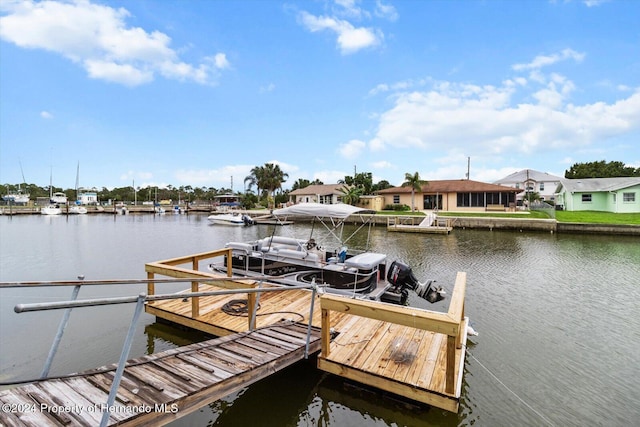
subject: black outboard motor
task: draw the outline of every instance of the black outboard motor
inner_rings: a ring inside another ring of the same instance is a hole
[[[405,305],[408,297],[408,290],[413,290],[420,297],[431,303],[434,303],[444,299],[445,291],[440,287],[436,289],[432,284],[435,281],[429,281],[425,283],[420,283],[413,274],[411,267],[399,261],[394,261],[388,270],[387,280],[393,287],[385,292],[381,298],[384,302],[390,302]]]

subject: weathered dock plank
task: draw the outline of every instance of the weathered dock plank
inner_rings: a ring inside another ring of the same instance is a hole
[[[142,357],[128,361],[120,386],[115,404],[110,409],[109,425],[131,426],[144,425],[163,425],[259,380],[304,358],[306,342],[306,326],[282,322],[275,325],[249,332],[243,332]],[[0,392],[0,401],[14,410],[0,412],[0,426],[95,426],[100,424],[114,376],[115,366],[111,365],[100,370],[96,369],[72,377],[40,381]],[[314,327],[310,337],[310,351],[317,352],[320,346],[320,332]]]

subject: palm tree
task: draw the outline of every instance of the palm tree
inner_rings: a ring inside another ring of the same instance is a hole
[[[354,205],[358,202],[363,191],[362,189],[356,186],[349,186],[345,185],[339,190],[342,194],[342,199],[343,203],[347,204]]]
[[[280,189],[288,176],[288,174],[284,172],[280,169],[279,165],[270,163],[266,163],[264,167],[264,181],[265,181],[262,185],[263,188],[267,190],[271,193],[272,197],[275,197],[275,190]]]
[[[250,172],[250,175],[246,177],[244,181],[245,185],[249,184],[247,188],[249,191],[253,185],[256,185],[257,189],[256,193],[260,199],[260,190],[264,181],[265,172],[264,171],[264,167],[260,166],[253,167]]]
[[[281,187],[288,177],[288,174],[283,172],[278,165],[271,163],[267,163],[263,166],[257,166],[251,169],[251,174],[245,178],[245,183],[249,183],[249,190],[252,185],[256,185],[258,189],[258,194],[260,197],[260,189],[267,191],[273,198],[275,195],[275,191]]]
[[[416,191],[421,191],[423,185],[428,185],[428,181],[424,180],[421,180],[418,172],[413,173],[415,174],[405,173],[405,182],[400,186],[404,187],[411,186],[411,210],[414,211],[415,209],[415,205],[414,200]]]

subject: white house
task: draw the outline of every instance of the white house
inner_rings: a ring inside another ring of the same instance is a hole
[[[336,204],[342,202],[343,188],[349,187],[344,184],[338,184],[318,185],[310,185],[304,188],[294,190],[289,193],[290,201],[292,203],[307,203],[311,202],[325,204]]]
[[[79,201],[81,205],[96,205],[98,202],[98,196],[96,192],[83,192],[78,194],[78,201]]]
[[[525,197],[527,192],[537,192],[543,201],[555,201],[555,192],[558,185],[563,178],[545,172],[541,172],[529,169],[525,169],[511,174],[506,177],[494,182],[496,184],[525,190],[517,196],[519,200]]]

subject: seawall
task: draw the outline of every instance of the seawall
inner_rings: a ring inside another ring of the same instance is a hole
[[[624,224],[567,223],[551,219],[511,218],[489,217],[443,216],[441,218],[450,218],[454,229],[473,229],[496,230],[528,231],[554,233],[600,234],[617,235],[640,236],[640,225]],[[382,225],[386,226],[388,215],[373,215],[372,221],[377,225]],[[352,223],[356,224],[362,221],[360,215],[354,215],[347,220],[347,223]],[[425,217],[420,216],[416,216],[414,220],[418,223]],[[370,215],[362,215],[363,218]]]

